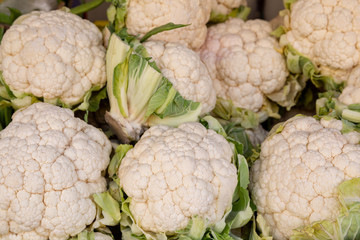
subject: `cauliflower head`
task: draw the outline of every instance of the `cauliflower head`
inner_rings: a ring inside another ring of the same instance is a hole
[[[243,5],[244,6],[248,5],[246,0],[212,0],[211,3],[212,11],[217,13],[224,14],[229,14],[232,9],[237,8]]]
[[[288,26],[289,31],[285,34],[283,42],[291,45],[298,51],[309,58],[319,67],[322,74],[332,76],[337,83],[346,81],[352,69],[359,64],[360,54],[360,0],[337,1],[319,0],[298,0],[291,5],[291,12],[286,21]]]
[[[232,153],[231,147],[224,137],[212,130],[208,130],[198,122],[182,123],[177,129],[165,126],[155,126],[146,131],[134,148],[130,150],[122,161],[118,173],[121,186],[126,194],[131,197],[130,210],[137,224],[146,231],[170,233],[185,228],[192,217],[196,216],[206,219],[210,225],[219,221],[232,203],[232,198],[237,182],[237,171],[235,166],[231,163]]]
[[[128,8],[126,21],[126,25],[129,34],[142,36],[154,28],[172,22],[176,24],[188,24],[190,25],[182,28],[164,32],[154,35],[149,39],[158,40],[169,42],[178,42],[187,46],[193,49],[199,49],[205,40],[207,32],[206,24],[210,18],[211,6],[211,0],[153,0],[130,0]]]
[[[238,107],[258,112],[264,104],[266,97],[265,95],[273,93],[279,90],[284,86],[288,73],[285,62],[284,57],[276,51],[278,44],[276,40],[270,36],[272,30],[269,22],[261,20],[251,20],[244,22],[243,20],[234,18],[222,23],[213,26],[209,28],[206,41],[200,51],[201,58],[205,63],[209,70],[214,82],[214,86],[218,97],[231,100]]]
[[[174,87],[185,99],[202,103],[201,115],[210,112],[215,107],[216,99],[216,95],[210,75],[205,65],[201,60],[197,53],[178,43],[169,43],[157,41],[149,41],[144,43],[144,45],[147,51],[154,59],[164,76],[172,83]]]
[[[346,134],[341,134],[342,122],[334,119],[330,120],[322,119],[318,121],[312,117],[296,116],[283,123],[282,127],[277,129],[277,133],[270,134],[262,144],[260,158],[255,162],[250,171],[250,189],[259,213],[263,215],[272,229],[274,238],[280,240],[290,238],[292,230],[325,219],[334,220],[339,213],[340,205],[337,189],[338,185],[344,181],[360,177],[360,147],[359,143],[360,133],[354,132]]]
[[[45,101],[54,102],[59,100],[67,105],[71,106],[81,102],[88,91],[93,87],[100,87],[104,86],[106,82],[105,65],[105,49],[102,45],[102,35],[95,25],[89,21],[85,20],[74,14],[60,10],[46,12],[33,12],[22,16],[16,20],[14,25],[5,33],[1,43],[0,51],[2,56],[2,69],[5,82],[15,94],[20,93],[31,94],[37,97],[42,97]]]
[[[46,103],[36,103],[27,108],[18,110],[13,116],[13,120],[5,129],[0,132],[0,239],[45,239],[57,240],[65,239],[80,232],[96,218],[96,206],[90,197],[93,193],[106,191],[106,181],[101,173],[108,166],[111,149],[111,143],[101,131],[79,119],[74,117],[74,113],[70,109],[65,109]]]

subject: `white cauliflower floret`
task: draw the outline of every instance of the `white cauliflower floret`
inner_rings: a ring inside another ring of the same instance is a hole
[[[341,121],[337,120],[328,121],[323,118],[320,122],[311,117],[297,116],[284,123],[282,131],[276,135],[271,135],[262,143],[260,159],[255,162],[250,173],[250,189],[259,213],[263,215],[272,229],[274,238],[281,240],[290,238],[293,229],[326,219],[333,220],[337,217],[340,209],[340,203],[338,199],[337,187],[342,182],[353,178],[360,177],[360,145],[352,140],[359,139],[359,133],[355,136],[342,135],[341,131],[342,125]]]
[[[71,106],[82,101],[84,96],[92,87],[97,86],[101,87],[105,85],[106,81],[105,68],[105,49],[102,45],[102,35],[95,25],[89,21],[82,19],[78,16],[61,10],[46,12],[34,12],[21,16],[9,30],[5,33],[1,43],[2,67],[5,82],[15,94],[20,93],[31,94],[37,97],[42,97],[47,101],[55,102],[59,100],[66,104]]]
[[[355,68],[354,68],[349,77],[347,81],[347,85],[346,86],[339,97],[339,99],[342,103],[347,104],[347,105],[360,103],[360,66]]]
[[[198,55],[193,51],[177,43],[168,43],[156,41],[149,41],[144,43],[144,45],[149,54],[153,57],[157,65],[165,77],[172,83],[174,87],[185,99],[202,103],[201,115],[209,112],[215,107],[216,99],[216,95],[210,75],[206,67]]]
[[[93,193],[106,191],[106,181],[101,173],[108,166],[111,149],[111,143],[103,133],[94,127],[75,117],[73,112],[47,103],[36,103],[25,109],[18,110],[13,116],[13,120],[5,129],[0,132],[0,239],[15,239],[19,240],[40,239],[62,240],[79,233],[96,218],[96,206],[90,197]]]
[[[235,106],[258,112],[263,105],[267,94],[273,93],[281,89],[284,85],[288,74],[283,56],[275,50],[279,46],[276,40],[270,36],[272,29],[268,22],[261,20],[250,20],[246,22],[240,19],[231,19],[226,22],[209,27],[207,39],[200,51],[201,58],[206,64],[213,79],[216,92],[218,97],[232,100]]]
[[[226,210],[231,204],[234,191],[237,184],[237,169],[231,162],[232,152],[230,145],[223,137],[212,130],[208,130],[199,123],[183,123],[177,129],[165,126],[155,126],[146,131],[134,148],[130,150],[122,161],[118,173],[121,185],[128,197],[131,197],[130,210],[137,224],[146,231],[171,233],[186,227],[192,217],[196,216],[206,219],[208,224],[213,224],[217,222],[223,217]]]
[[[229,14],[232,9],[237,8],[241,6],[245,6],[247,5],[247,1],[245,0],[213,0],[211,1],[212,11],[214,12],[222,14]]]
[[[360,5],[358,0],[338,1],[312,0],[299,0],[292,4],[288,24],[289,31],[284,35],[286,40],[285,43],[292,45],[295,49],[309,58],[319,67],[322,74],[333,76],[336,82],[341,82],[346,81],[352,69],[359,64],[360,48],[360,34],[359,30],[360,18]]]
[[[160,33],[153,36],[149,39],[158,40],[169,42],[178,42],[187,46],[193,49],[199,49],[205,40],[207,32],[206,24],[210,18],[211,4],[211,0],[174,0],[170,1],[166,0],[132,0],[129,4],[127,13],[126,24],[129,34],[142,36],[154,28],[172,22],[176,24],[189,24],[189,26]]]

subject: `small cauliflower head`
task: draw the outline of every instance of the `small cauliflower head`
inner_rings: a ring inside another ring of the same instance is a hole
[[[282,42],[289,44],[302,54],[309,58],[314,64],[318,65],[322,74],[332,76],[337,83],[346,81],[352,69],[359,64],[360,54],[360,0],[337,1],[321,0],[297,0],[291,7],[291,12],[286,21],[288,30]]]
[[[177,129],[165,126],[155,126],[146,131],[134,148],[130,150],[122,161],[118,173],[121,186],[126,194],[131,197],[130,210],[137,224],[144,230],[159,233],[173,233],[186,227],[192,217],[197,216],[207,220],[208,225],[216,223],[223,217],[227,209],[231,206],[232,198],[237,182],[237,170],[231,162],[232,154],[231,147],[224,137],[212,130],[208,130],[198,122],[183,123]]]
[[[210,18],[211,4],[211,0],[131,0],[129,3],[126,20],[126,25],[129,34],[142,36],[154,28],[172,22],[176,24],[189,24],[189,26],[169,31],[162,32],[151,37],[152,40],[159,40],[169,42],[178,42],[193,49],[199,49],[205,40],[207,32],[206,24]]]
[[[244,22],[243,20],[234,18],[222,23],[213,26],[209,28],[206,41],[200,51],[201,58],[206,64],[213,79],[215,89],[218,97],[232,101],[235,106],[258,112],[265,103],[266,94],[270,94],[279,90],[284,86],[288,73],[286,66],[284,57],[276,50],[278,43],[270,34],[272,30],[270,24],[263,20],[251,20]]]
[[[63,103],[70,106],[80,103],[83,99],[85,94],[93,87],[100,87],[104,86],[106,82],[105,67],[105,49],[102,45],[102,35],[95,25],[89,21],[85,20],[74,14],[60,10],[46,12],[34,12],[21,16],[10,29],[6,31],[2,40],[0,49],[2,57],[2,69],[5,82],[16,95],[29,94],[40,97],[49,102],[56,102],[59,100]]]
[[[360,147],[359,143],[360,133],[354,132],[343,135],[341,132],[342,122],[338,120],[324,120],[318,121],[312,117],[296,116],[283,123],[282,127],[278,128],[279,133],[273,133],[262,143],[260,157],[254,164],[250,171],[250,189],[259,213],[264,216],[271,228],[274,238],[280,240],[289,238],[292,234],[292,230],[322,220],[335,220],[340,210],[337,187],[341,182],[355,178],[360,177]]]
[[[74,113],[70,109],[65,109],[46,103],[36,103],[27,108],[18,110],[13,116],[13,120],[5,129],[0,132],[0,239],[15,239],[20,240],[39,239],[62,240],[79,233],[88,225],[92,223],[96,215],[96,205],[90,198],[93,193],[106,191],[106,181],[101,173],[108,166],[111,149],[111,143],[101,131],[79,119],[74,117]]]
[[[144,45],[148,53],[155,61],[164,76],[172,83],[174,87],[186,100],[190,100],[196,102],[200,102],[202,107],[201,114],[209,113],[215,106],[216,102],[216,94],[211,77],[205,65],[201,60],[197,53],[186,47],[178,43],[169,43],[158,41],[146,41]]]
[[[247,5],[247,1],[245,0],[211,0],[211,3],[212,11],[217,13],[224,14],[228,14],[230,13],[232,9],[237,8],[241,6],[245,6]]]

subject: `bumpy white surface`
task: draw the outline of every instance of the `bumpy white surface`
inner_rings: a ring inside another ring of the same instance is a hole
[[[3,76],[6,82],[12,90],[37,96],[49,100],[60,100],[69,105],[73,105],[82,101],[85,94],[92,86],[102,86],[106,84],[105,65],[105,49],[102,45],[102,35],[95,25],[89,21],[83,19],[76,15],[60,10],[46,12],[33,12],[23,16],[5,33],[1,43],[2,63]]]
[[[359,133],[342,135],[340,131],[342,127],[341,121],[336,120],[326,121],[322,119],[320,122],[311,117],[303,117],[299,116],[290,119],[285,124],[283,130],[279,133],[269,137],[262,143],[260,159],[255,162],[250,173],[250,187],[254,201],[259,211],[271,226],[274,238],[280,240],[289,238],[293,229],[319,220],[334,219],[338,214],[340,205],[338,200],[337,187],[341,182],[360,176],[360,156]]]
[[[128,196],[132,198],[130,208],[137,224],[145,230],[155,232],[172,232],[185,228],[193,215],[208,219],[210,225],[222,219],[227,207],[231,205],[233,193],[237,184],[237,170],[231,162],[232,152],[229,144],[223,137],[212,130],[208,130],[199,123],[192,123],[185,123],[176,128],[161,126],[155,126],[146,131],[134,148],[130,150],[122,161],[118,173],[121,185]]]
[[[190,24],[189,26],[169,31],[162,32],[151,37],[152,40],[159,40],[169,42],[178,42],[193,49],[198,49],[205,41],[207,30],[206,24],[210,17],[211,5],[211,0],[133,0],[129,3],[126,21],[126,26],[130,34],[142,36],[154,28],[172,22],[176,24]]]
[[[308,57],[316,64],[320,67],[322,74],[327,75],[332,75],[337,82],[341,82],[346,81],[352,69],[359,64],[360,54],[360,0],[346,0],[342,1],[332,0],[299,0],[292,5],[292,9],[288,27],[291,29],[286,34],[287,43],[289,43],[298,51]]]
[[[209,28],[206,41],[200,51],[201,58],[205,63],[209,70],[210,74],[213,79],[216,92],[218,97],[232,100],[235,106],[255,111],[259,111],[264,104],[265,94],[270,94],[282,88],[286,80],[288,74],[283,56],[275,50],[279,47],[276,40],[270,36],[272,30],[269,22],[261,20],[250,20],[246,22],[240,19],[230,19],[227,22],[215,25]]]
[[[230,13],[231,10],[235,8],[237,8],[241,6],[245,6],[247,5],[247,1],[245,0],[211,0],[212,11],[213,11],[217,13],[226,14]]]
[[[346,87],[344,89],[339,97],[339,100],[344,103],[348,105],[352,104],[356,104],[360,103],[360,66],[353,69],[347,81]]]
[[[108,166],[111,149],[111,143],[101,131],[79,119],[74,117],[73,111],[44,103],[36,103],[24,110],[18,110],[13,116],[13,121],[0,134],[0,239],[33,240],[49,239],[54,240],[68,239],[69,235],[76,235],[94,220],[96,212],[95,203],[90,199],[90,195],[96,192],[106,191],[106,180],[100,173]]]
[[[202,108],[201,115],[209,112],[215,107],[216,99],[216,94],[211,77],[205,65],[201,60],[198,54],[182,45],[177,43],[168,43],[157,41],[149,41],[144,43],[144,45],[149,54],[153,57],[157,65],[161,70],[164,76],[172,83],[174,87],[185,99],[202,103]]]

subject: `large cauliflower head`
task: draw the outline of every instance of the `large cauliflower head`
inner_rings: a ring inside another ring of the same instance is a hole
[[[206,219],[210,225],[218,222],[223,216],[227,208],[231,205],[233,193],[237,184],[237,170],[231,162],[232,151],[228,142],[223,137],[212,130],[208,130],[199,123],[183,123],[177,129],[165,126],[155,126],[146,131],[134,148],[130,150],[122,161],[118,173],[121,185],[127,195],[131,197],[130,210],[137,224],[146,231],[170,233],[185,228],[192,217],[196,216]]]
[[[293,46],[296,50],[308,57],[320,68],[322,74],[333,76],[336,82],[341,82],[346,81],[352,69],[359,64],[360,54],[360,0],[335,1],[323,0],[297,0],[291,7],[291,13],[287,21],[289,30],[285,36],[286,42]]]
[[[211,0],[212,11],[217,13],[224,14],[228,14],[230,13],[232,9],[237,8],[241,6],[245,6],[247,5],[247,1],[245,0]]]
[[[51,101],[55,101],[59,100],[66,104],[71,106],[82,101],[85,94],[94,86],[102,87],[106,83],[105,66],[105,49],[102,45],[102,34],[93,23],[83,19],[76,15],[60,10],[46,12],[34,12],[21,16],[10,29],[6,31],[2,40],[0,49],[2,57],[2,68],[4,80],[9,87],[15,92],[31,94],[37,97],[42,97],[46,100]]]
[[[101,131],[79,119],[74,117],[73,111],[45,103],[36,103],[25,109],[18,110],[13,116],[13,120],[5,129],[0,132],[0,239],[15,239],[19,240],[40,239],[49,239],[53,240],[68,239],[69,235],[75,235],[80,232],[95,219],[96,211],[95,203],[89,198],[93,193],[106,191],[106,181],[101,172],[108,166],[111,149],[111,143]]]
[[[244,22],[243,20],[234,18],[227,21],[227,22],[215,25],[209,28],[206,41],[200,51],[201,58],[206,64],[213,79],[216,92],[218,97],[225,99],[230,99],[238,107],[255,111],[259,111],[264,104],[266,94],[270,94],[281,89],[284,85],[288,74],[284,58],[280,53],[276,51],[278,44],[274,38],[270,36],[272,30],[269,22],[261,20],[251,20]]]
[[[168,43],[157,41],[148,41],[144,43],[144,45],[147,51],[154,59],[164,76],[172,83],[174,87],[185,99],[202,103],[202,108],[201,115],[210,112],[215,107],[216,99],[216,95],[210,75],[205,65],[201,60],[197,53],[178,43]]]
[[[211,0],[131,0],[128,7],[126,22],[126,26],[130,34],[142,36],[154,28],[172,22],[176,24],[189,24],[189,26],[169,31],[162,32],[151,37],[152,40],[159,40],[169,42],[178,42],[194,49],[198,49],[205,41],[207,30],[206,24],[210,18],[211,4]]]
[[[338,185],[344,181],[360,176],[360,147],[359,142],[360,138],[359,133],[354,132],[343,135],[341,132],[342,122],[338,120],[324,120],[318,121],[311,117],[297,116],[284,123],[282,131],[276,134],[271,134],[263,143],[261,147],[260,159],[255,162],[251,169],[250,176],[250,188],[259,213],[263,215],[272,229],[274,237],[280,240],[290,238],[293,229],[326,219],[333,220],[337,217],[340,207],[337,190]]]

